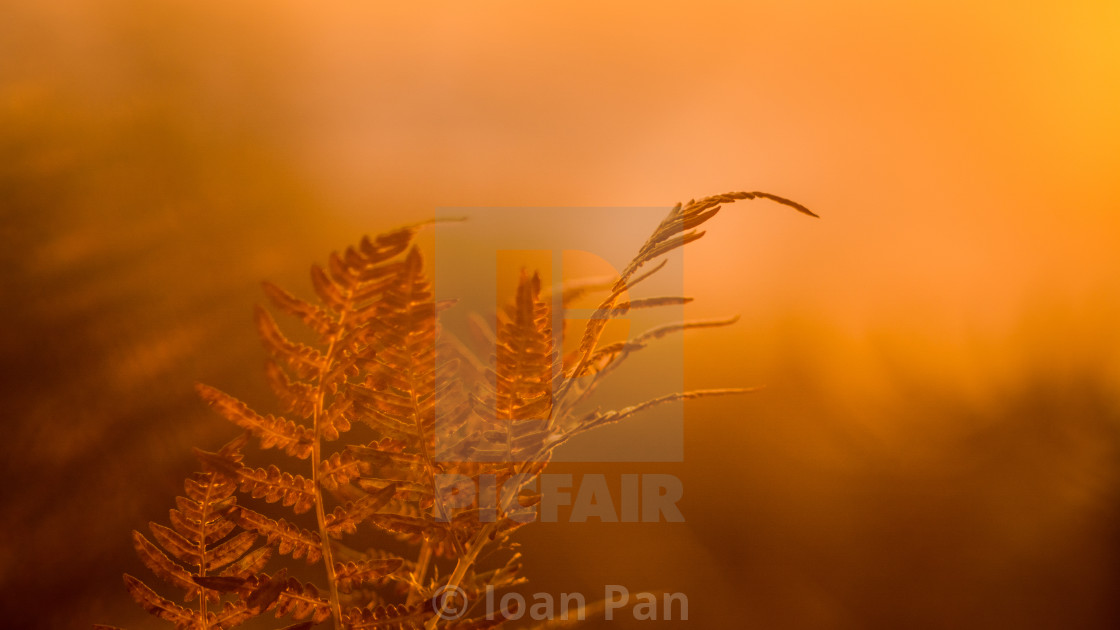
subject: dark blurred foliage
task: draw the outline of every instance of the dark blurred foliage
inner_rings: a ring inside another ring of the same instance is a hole
[[[686,490],[682,507],[688,523],[655,527],[625,524],[545,525],[526,534],[536,587],[552,593],[572,584],[573,578],[548,574],[548,567],[567,563],[573,549],[598,561],[575,579],[594,592],[602,583],[639,584],[688,592],[694,619],[704,627],[815,628],[1112,628],[1120,619],[1115,590],[1120,581],[1120,398],[1105,366],[1089,361],[1061,366],[1025,361],[1008,381],[990,374],[983,397],[931,382],[920,357],[861,345],[857,355],[836,350],[833,331],[787,319],[770,327],[760,321],[748,336],[760,345],[776,342],[784,351],[738,360],[753,365],[735,376],[763,374],[768,387],[742,401],[704,401],[689,406],[685,463],[605,467],[609,472],[667,472],[681,476]],[[885,384],[839,392],[834,384],[845,370],[864,370],[869,359],[887,365]],[[722,378],[718,364],[692,365],[689,382],[709,384]],[[697,342],[718,357],[720,339]],[[646,627],[646,622],[622,621],[601,627]]]
[[[256,340],[247,324],[261,279],[303,268],[322,230],[313,194],[264,133],[259,117],[247,104],[218,101],[226,92],[207,84],[213,73],[184,57],[185,47],[168,42],[175,29],[148,32],[119,20],[120,74],[101,83],[83,76],[83,57],[68,57],[69,65],[27,53],[48,54],[81,42],[80,33],[52,32],[16,9],[4,27],[5,58],[23,62],[5,68],[0,107],[0,208],[2,239],[0,290],[3,300],[0,345],[5,435],[0,452],[7,491],[0,513],[5,540],[0,552],[5,627],[79,627],[139,611],[121,592],[121,571],[142,571],[130,549],[129,531],[165,517],[184,475],[193,468],[187,444],[221,444],[229,430],[202,410],[191,388],[196,379],[221,380],[248,392],[262,391]]]

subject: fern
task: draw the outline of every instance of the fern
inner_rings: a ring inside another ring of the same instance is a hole
[[[152,614],[173,623],[180,629],[233,627],[260,614],[272,601],[243,599],[223,602],[219,591],[208,587],[206,579],[237,580],[258,579],[272,552],[268,546],[253,549],[257,535],[250,531],[239,531],[236,522],[227,515],[236,508],[235,483],[217,474],[205,472],[194,474],[185,481],[185,495],[176,499],[177,508],[170,511],[170,527],[154,522],[150,523],[150,531],[158,546],[138,531],[133,531],[133,543],[139,557],[156,576],[185,592],[185,601],[197,600],[197,608],[185,607],[163,598],[137,578],[126,574],[123,579],[133,598]],[[222,448],[222,457],[237,460],[245,440],[240,438]]]
[[[488,586],[499,590],[520,583],[520,555],[513,552],[509,534],[523,524],[519,514],[538,499],[527,489],[545,468],[553,451],[572,437],[668,401],[748,391],[735,389],[672,393],[619,410],[578,415],[574,411],[618,365],[656,339],[685,329],[729,325],[734,319],[680,323],[656,328],[625,342],[600,344],[606,321],[632,310],[686,302],[677,296],[625,301],[627,291],[665,266],[663,262],[640,274],[642,267],[703,236],[696,228],[712,218],[724,203],[764,197],[815,217],[796,202],[756,192],[720,195],[675,206],[616,280],[566,287],[561,305],[595,287],[610,289],[581,334],[577,351],[562,358],[552,328],[552,299],[536,274],[522,273],[513,303],[504,309],[492,331],[475,319],[476,329],[497,349],[493,357],[479,357],[439,327],[438,313],[452,305],[437,302],[413,238],[422,225],[401,228],[329,256],[326,267],[312,266],[311,281],[319,301],[310,303],[266,282],[265,293],[277,311],[307,326],[317,341],[310,345],[292,341],[266,309],[256,310],[256,327],[268,353],[267,380],[287,411],[286,417],[262,414],[214,387],[198,385],[199,395],[220,415],[244,431],[243,436],[214,453],[195,449],[205,471],[187,479],[187,495],[171,513],[172,528],[152,524],[152,535],[171,557],[138,532],[133,535],[137,552],[156,576],[184,591],[197,608],[183,607],[163,598],[138,579],[125,575],[127,589],[146,610],[182,628],[228,629],[267,611],[308,624],[332,619],[335,629],[491,628],[505,620],[479,617],[451,621],[440,618],[441,594],[453,588],[475,603]],[[480,481],[485,477],[516,490],[505,494],[497,508],[460,500],[438,480],[452,478]],[[270,576],[262,571],[273,554],[323,566],[322,587],[287,577],[286,566]],[[262,449],[274,448],[293,459],[292,466],[259,468],[244,463],[240,448],[251,435]],[[236,493],[289,508],[292,520],[274,518],[237,503]],[[477,563],[483,549],[506,552],[506,560],[497,569],[481,570]],[[375,549],[363,544],[372,535],[383,541]],[[406,558],[386,550],[411,549]]]

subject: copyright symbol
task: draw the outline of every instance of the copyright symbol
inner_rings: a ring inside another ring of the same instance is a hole
[[[436,590],[432,598],[433,605],[439,617],[444,620],[456,620],[460,618],[467,612],[468,602],[465,591],[457,586],[447,584]]]

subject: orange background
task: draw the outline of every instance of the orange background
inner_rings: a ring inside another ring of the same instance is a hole
[[[542,525],[523,534],[532,590],[600,592],[604,583],[687,592],[697,627],[820,628],[1112,628],[1120,617],[1114,595],[1120,582],[1120,346],[1115,323],[1120,312],[1120,156],[1120,6],[1115,3],[823,2],[203,2],[8,2],[0,26],[0,158],[5,444],[7,498],[0,509],[3,618],[20,627],[76,627],[98,622],[147,627],[118,580],[123,570],[146,576],[129,549],[128,530],[163,518],[192,463],[188,446],[215,447],[234,433],[193,398],[193,381],[211,382],[262,407],[269,402],[249,313],[264,277],[307,294],[306,265],[360,237],[431,215],[438,206],[647,206],[733,190],[764,190],[796,199],[823,215],[818,222],[761,200],[727,207],[685,257],[689,317],[743,315],[736,327],[686,337],[688,387],[769,386],[748,399],[689,404],[684,464],[603,469],[677,473],[685,484],[684,525]],[[640,238],[654,226],[636,225],[620,238]]]

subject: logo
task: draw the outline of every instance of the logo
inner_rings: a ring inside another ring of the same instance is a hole
[[[469,602],[464,590],[457,586],[447,584],[436,590],[432,598],[433,606],[438,616],[444,620],[456,620],[461,618],[466,612],[469,606]]]
[[[564,359],[575,355],[585,326],[594,319],[605,319],[596,308],[633,257],[650,223],[661,219],[669,209],[663,207],[605,208],[437,208],[437,219],[469,218],[436,223],[433,269],[435,301],[455,304],[440,313],[440,325],[459,340],[487,338],[494,330],[480,334],[477,323],[493,328],[495,316],[509,305],[522,272],[539,275],[542,298],[551,300],[553,347]],[[683,402],[670,402],[644,411],[640,422],[613,424],[594,431],[594,439],[580,435],[549,454],[552,462],[683,462]],[[618,303],[628,306],[609,314],[601,340],[619,347],[658,327],[683,321],[684,270],[681,249],[666,253],[661,262],[646,271],[657,271],[626,289]],[[643,349],[643,361],[624,362],[594,386],[596,399],[603,408],[623,409],[671,392],[684,391],[683,340],[680,335],[657,335],[656,342]],[[458,407],[454,399],[436,396],[436,444],[454,444]],[[576,387],[555,370],[553,394],[578,390],[591,375],[585,375]],[[606,282],[597,295],[592,289],[569,301],[564,298],[591,281]],[[475,350],[483,359],[496,353],[496,345]],[[477,461],[494,461],[491,454],[479,453]],[[567,413],[585,413],[586,409],[566,409]],[[556,370],[570,368],[560,361]]]

